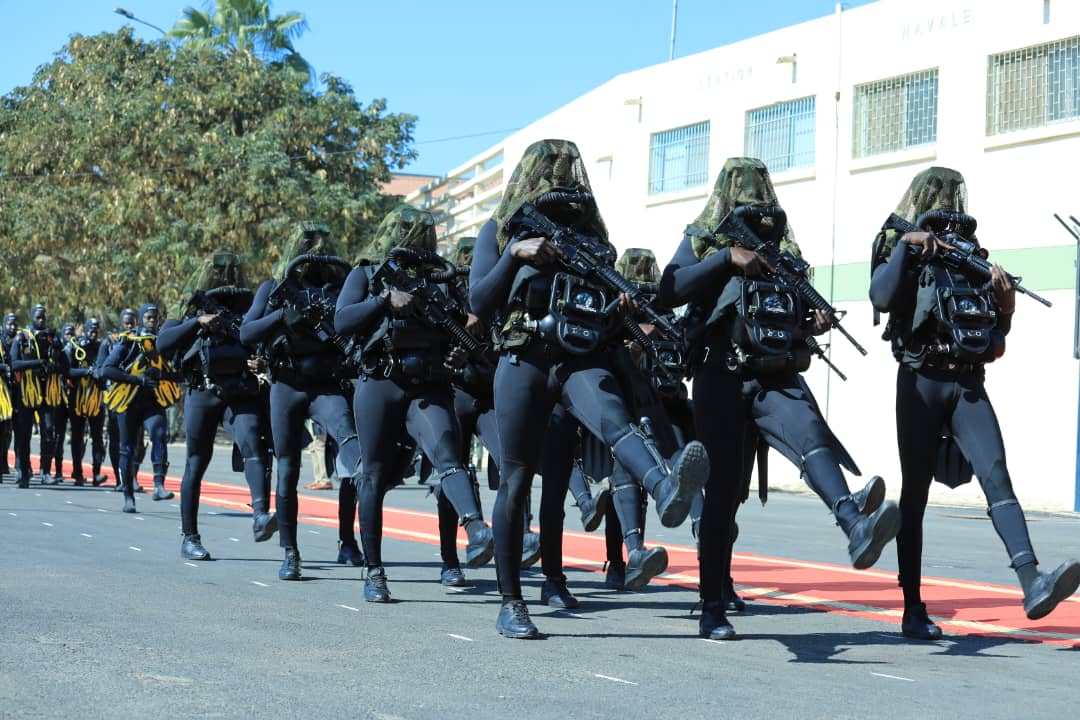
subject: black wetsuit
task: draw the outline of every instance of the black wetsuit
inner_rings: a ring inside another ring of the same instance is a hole
[[[989,516],[1006,549],[1012,568],[1034,567],[1036,562],[1024,515],[1011,484],[1000,427],[984,385],[985,370],[982,362],[958,362],[948,356],[928,353],[920,360],[903,351],[899,341],[905,331],[902,327],[894,332],[894,353],[900,361],[897,378],[896,401],[897,434],[902,474],[900,509],[902,521],[897,540],[899,575],[906,608],[921,603],[922,522],[937,458],[935,451],[945,434],[950,434],[972,467],[987,499]],[[889,313],[899,327],[915,310],[919,282],[918,261],[907,252],[907,242],[900,240],[888,261],[874,269],[869,296],[876,310]],[[998,312],[996,330],[1003,337],[1011,328],[1012,315]]]
[[[440,494],[447,498],[470,535],[484,523],[464,457],[462,435],[455,412],[449,372],[442,363],[449,346],[449,336],[422,327],[418,320],[392,324],[387,298],[369,291],[369,268],[359,266],[350,273],[338,298],[334,327],[341,336],[369,339],[377,333],[384,335],[390,344],[379,343],[365,351],[364,370],[357,382],[353,401],[364,469],[358,493],[362,544],[368,567],[381,567],[382,513],[384,494],[401,480],[401,433],[402,425],[430,461],[440,481]],[[414,366],[420,367],[416,375],[407,369]]]
[[[707,328],[698,353],[691,366],[693,381],[693,418],[697,439],[705,445],[710,458],[710,475],[705,490],[699,530],[700,590],[702,599],[707,602],[721,602],[725,581],[730,573],[730,554],[732,527],[738,502],[743,450],[742,446],[745,415],[741,410],[741,378],[726,367],[725,358],[731,340],[717,328]],[[701,262],[694,254],[689,237],[684,238],[664,271],[661,286],[661,301],[670,308],[688,304],[709,308],[715,304],[722,288],[736,270],[731,263],[729,250],[725,247]]]
[[[222,332],[213,338],[199,327],[198,317],[166,321],[158,340],[158,349],[165,357],[176,357],[175,364],[184,376],[187,386],[184,402],[184,422],[187,454],[181,489],[182,535],[198,535],[198,511],[202,480],[213,454],[214,441],[219,423],[223,425],[238,448],[243,461],[243,471],[250,493],[254,513],[268,513],[270,509],[270,489],[265,438],[269,435],[269,418],[265,415],[259,381],[247,368],[247,359],[253,353],[236,338]],[[235,309],[236,314],[248,310],[246,305]]]
[[[636,480],[652,493],[665,477],[639,430],[633,425],[610,368],[606,348],[583,355],[574,355],[535,337],[522,346],[502,351],[495,377],[495,405],[500,437],[501,480],[493,514],[496,537],[496,562],[503,601],[521,600],[520,571],[524,506],[534,472],[540,468],[545,436],[554,408],[558,403],[590,432],[603,439]],[[470,278],[470,298],[472,310],[489,325],[510,301],[515,277],[524,264],[513,256],[508,247],[500,256],[494,221],[487,222],[477,240]],[[543,282],[552,276],[552,268],[540,269],[533,282]]]
[[[15,335],[7,335],[6,328],[0,330],[0,371],[9,393],[12,404],[12,416],[5,420],[0,420],[0,480],[11,471],[8,456],[11,447],[14,418],[20,404],[20,396],[17,382],[10,365],[11,356],[10,351]]]
[[[309,418],[316,420],[336,442],[342,466],[354,475],[341,478],[339,490],[339,538],[342,543],[356,544],[354,526],[356,499],[356,478],[360,471],[360,454],[353,414],[349,401],[340,352],[335,348],[312,337],[292,346],[292,353],[280,352],[289,341],[285,318],[286,308],[270,309],[268,301],[276,282],[268,280],[258,288],[251,307],[241,324],[240,339],[247,346],[262,345],[268,349],[272,382],[270,392],[270,419],[272,442],[277,463],[276,507],[281,548],[297,548],[298,484],[301,466],[302,439],[305,435],[304,422]],[[304,297],[297,297],[295,302],[304,302]]]

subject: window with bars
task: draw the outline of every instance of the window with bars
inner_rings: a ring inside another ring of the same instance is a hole
[[[813,166],[815,162],[815,116],[816,98],[812,96],[752,110],[746,112],[744,149],[747,156],[760,158],[773,173],[799,167]]]
[[[1042,126],[1052,123],[1080,118],[1080,35],[1066,39],[992,55],[988,57],[986,134],[993,135]]]
[[[859,158],[937,142],[938,71],[936,68],[856,86],[854,90],[853,157]]]
[[[649,187],[648,191],[650,195],[677,191],[706,184],[708,180],[708,166],[710,121],[652,134],[650,144]]]

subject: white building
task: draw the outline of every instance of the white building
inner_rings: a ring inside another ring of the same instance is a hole
[[[958,168],[968,181],[971,211],[979,221],[979,238],[997,261],[1055,304],[1050,310],[1020,295],[1006,358],[988,368],[988,386],[1001,422],[1016,490],[1025,507],[1080,511],[1077,468],[1078,367],[1074,358],[1075,242],[1053,215],[1080,217],[1076,175],[1080,160],[1080,3],[1075,0],[885,0],[827,17],[617,77],[509,137],[437,181],[410,195],[408,201],[443,213],[446,238],[475,234],[489,217],[517,160],[532,141],[547,137],[569,138],[580,148],[611,237],[618,247],[650,246],[664,264],[703,205],[727,156],[753,155],[765,159],[805,257],[816,266],[815,285],[849,314],[843,325],[871,351],[864,359],[836,333],[831,357],[851,378],[845,384],[816,366],[809,377],[829,421],[866,473],[884,475],[894,498],[900,490],[893,407],[895,363],[872,320],[867,295],[871,239],[917,172],[933,164]],[[983,503],[977,483],[953,491],[934,485],[937,500]],[[795,469],[777,455],[771,467],[773,484],[799,486]]]

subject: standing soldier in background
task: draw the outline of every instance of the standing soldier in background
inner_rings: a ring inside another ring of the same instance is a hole
[[[54,421],[54,409],[65,402],[62,381],[65,370],[63,349],[56,332],[46,326],[46,309],[40,304],[32,307],[30,312],[31,326],[19,332],[11,348],[11,365],[18,381],[22,403],[14,419],[14,432],[17,460],[21,475],[19,487],[27,487],[31,473],[30,444],[35,412],[39,418],[40,436],[41,481],[43,485],[54,485],[58,482],[46,472],[56,448]]]
[[[134,332],[122,334],[113,347],[102,369],[102,376],[112,381],[103,401],[116,412],[120,436],[119,463],[119,477],[124,493],[123,513],[135,513],[136,445],[143,429],[150,438],[154,488],[153,501],[171,499],[175,495],[164,487],[165,474],[168,468],[165,409],[179,399],[180,392],[176,383],[177,375],[157,350],[156,341],[160,314],[156,305],[148,302],[140,307],[139,316],[141,324]]]
[[[63,483],[63,460],[65,453],[64,449],[68,426],[70,394],[70,376],[66,370],[60,379],[63,402],[54,407],[54,420],[55,448],[52,458],[52,477],[58,483]],[[71,323],[66,323],[61,326],[60,341],[65,358],[65,367],[70,368],[67,350],[70,343],[75,337],[76,331],[75,325]],[[42,472],[47,475],[50,471],[50,464],[42,457]]]
[[[88,427],[91,440],[92,468],[92,483],[95,488],[106,481],[101,469],[105,458],[104,431],[105,416],[102,401],[102,384],[96,373],[96,360],[100,351],[101,342],[98,338],[100,329],[100,321],[96,318],[89,318],[84,322],[82,335],[74,339],[64,347],[69,369],[68,374],[71,386],[68,395],[68,411],[70,423],[73,470],[72,475],[76,486],[84,485],[83,460],[85,454],[86,434]]]
[[[113,347],[123,334],[133,332],[138,324],[137,314],[134,309],[126,308],[119,312],[120,326],[110,334],[101,342],[95,366],[96,376],[103,385],[103,391],[107,391],[112,384],[101,372]],[[119,472],[121,446],[117,413],[106,405],[107,423],[108,454],[113,471],[115,484],[114,491],[119,492],[123,490]],[[136,443],[136,454],[134,474],[135,492],[141,493],[142,489],[138,482],[137,471],[143,459],[143,439],[141,433]]]
[[[18,389],[10,363],[10,349],[18,330],[17,325],[17,316],[13,313],[6,313],[3,318],[3,324],[0,328],[0,483],[11,470],[8,459],[9,450],[11,446],[13,420],[19,404]]]
[[[989,280],[974,277],[946,265],[939,257],[961,243],[983,258],[987,256],[974,235],[976,220],[968,215],[966,184],[959,171],[934,166],[916,175],[894,212],[907,228],[891,217],[873,242],[870,298],[876,311],[890,314],[885,334],[899,363],[896,392],[896,427],[902,475],[900,506],[902,520],[897,542],[899,577],[904,599],[903,634],[909,638],[933,640],[941,637],[941,628],[931,621],[921,597],[922,523],[932,478],[955,487],[976,475],[987,500],[989,517],[1004,546],[1024,593],[1023,607],[1029,620],[1043,618],[1080,586],[1080,562],[1069,559],[1052,572],[1040,572],[1023,512],[1013,489],[998,421],[984,384],[986,364],[1002,357],[1012,323],[1016,292],[1014,280],[997,265],[992,265]]]

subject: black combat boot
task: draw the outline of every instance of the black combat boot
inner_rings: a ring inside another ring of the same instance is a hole
[[[913,639],[928,640],[936,640],[942,638],[942,630],[930,620],[925,604],[920,602],[905,608],[902,621],[902,634],[906,637]]]
[[[277,521],[276,514],[255,510],[253,517],[253,536],[255,542],[263,542],[272,538],[277,530]]]
[[[355,566],[362,566],[366,560],[355,539],[350,542],[344,542],[339,540],[338,545],[339,550],[336,562],[343,565],[348,564]]]
[[[535,565],[539,560],[541,555],[541,549],[540,534],[531,532],[527,526],[523,538],[521,568],[523,570],[528,569]]]
[[[865,569],[871,567],[878,559],[882,550],[887,543],[894,539],[899,531],[901,518],[899,509],[895,502],[887,501],[879,509],[869,516],[860,518],[848,532],[849,538],[849,555],[854,569]]]
[[[492,530],[480,517],[470,516],[462,519],[462,523],[468,536],[468,542],[466,552],[466,566],[470,568],[478,568],[488,563],[494,555],[494,536]]]
[[[873,476],[866,484],[863,488],[852,493],[852,500],[855,504],[862,515],[868,516],[874,513],[881,506],[885,499],[886,488],[883,479],[879,476]]]
[[[1080,585],[1080,562],[1072,559],[1064,562],[1051,573],[1038,572],[1032,581],[1024,584],[1024,608],[1028,619],[1036,620],[1044,617],[1054,610],[1059,603],[1072,595]]]
[[[546,578],[542,586],[541,593],[541,602],[548,606],[565,609],[572,609],[577,608],[580,604],[578,600],[568,589],[565,576],[555,578]]]
[[[726,617],[723,601],[716,600],[703,602],[701,615],[699,621],[699,637],[711,640],[729,640],[734,639],[736,635],[735,630]]]
[[[440,575],[440,581],[443,586],[452,587],[469,587],[469,583],[460,567],[448,567],[444,566]]]
[[[673,457],[669,465],[664,459],[654,441],[639,428],[626,434],[616,442],[613,448],[616,458],[628,472],[656,500],[656,510],[664,527],[678,527],[689,514],[693,499],[704,487],[709,475],[709,458],[703,445],[697,441],[690,442]]]
[[[585,532],[592,532],[596,530],[604,518],[611,501],[611,490],[605,486],[595,497],[584,493],[576,499],[581,516],[581,522]]]
[[[201,543],[201,538],[199,534],[183,535],[181,546],[181,554],[183,558],[191,560],[211,560],[210,554]]]
[[[643,548],[630,551],[628,555],[628,561],[626,565],[623,589],[630,590],[636,590],[646,586],[652,579],[666,570],[668,563],[668,556],[665,548],[660,545],[647,550]]]
[[[626,564],[622,562],[610,562],[607,567],[605,579],[605,587],[615,590],[621,590],[625,589],[626,577]]]
[[[154,488],[152,499],[154,501],[166,500],[174,498],[175,494],[165,488],[163,476],[155,476],[153,480]]]
[[[385,570],[382,566],[368,567],[363,592],[364,598],[367,602],[380,603],[387,603],[391,602],[391,596],[388,586]]]
[[[285,547],[283,564],[279,570],[279,579],[285,581],[297,581],[301,579],[301,558],[297,547]]]
[[[503,637],[518,639],[535,639],[540,635],[536,626],[532,623],[526,603],[522,600],[512,600],[503,602],[497,621],[496,628]]]

